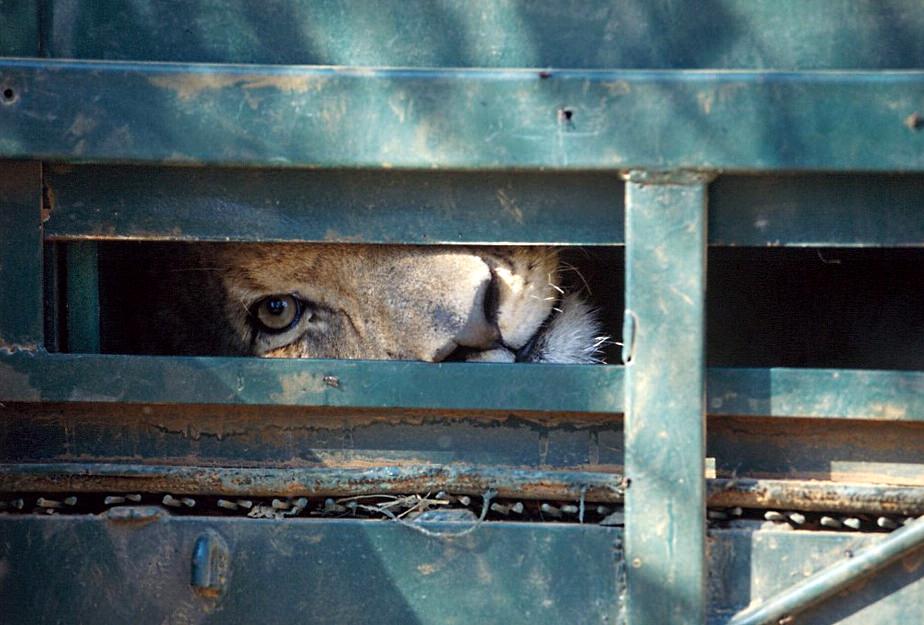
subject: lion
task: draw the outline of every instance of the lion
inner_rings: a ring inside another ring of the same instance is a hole
[[[226,244],[172,246],[168,255],[151,264],[151,279],[145,286],[147,300],[161,302],[155,321],[133,331],[143,337],[142,352],[196,355],[241,355],[274,358],[313,358],[385,360],[577,363],[601,363],[601,346],[605,343],[595,309],[578,293],[567,293],[559,286],[561,271],[558,251],[547,247],[480,247],[337,244]]]

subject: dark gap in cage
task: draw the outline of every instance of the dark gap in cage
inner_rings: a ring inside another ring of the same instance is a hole
[[[707,357],[709,366],[736,367],[791,367],[911,370],[924,367],[924,249],[749,248],[709,248],[707,311]]]

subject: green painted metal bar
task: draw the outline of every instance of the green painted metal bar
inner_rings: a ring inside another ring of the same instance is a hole
[[[0,465],[0,491],[15,492],[161,492],[239,496],[329,496],[422,493],[443,490],[457,494],[480,495],[490,489],[502,497],[577,501],[583,497],[587,502],[618,502],[622,500],[622,476],[613,472],[526,470],[500,466],[476,466],[453,463],[442,464],[343,468],[330,467],[312,468],[237,467],[163,466],[148,464],[62,463],[32,463],[15,465]]]
[[[610,245],[623,242],[622,210],[613,210],[613,195],[621,195],[622,183],[611,173],[533,173],[259,170],[101,166],[51,167],[46,179],[55,196],[55,209],[44,230],[48,239],[95,238],[200,241],[332,241],[373,243],[510,244]]]
[[[546,412],[620,412],[622,407],[622,367],[579,365],[460,363],[435,364],[405,361],[340,361],[214,357],[169,357],[61,354],[50,355],[0,354],[0,401],[47,401],[200,404],[294,405],[477,410],[532,410]]]
[[[0,283],[3,287],[3,294],[0,298],[0,351],[39,350],[43,343],[42,277],[43,273],[42,225],[42,189],[41,166],[38,162],[9,162],[0,162]]]
[[[876,175],[838,175],[720,176],[710,187],[709,240],[711,245],[830,247],[924,247],[924,176]]]
[[[207,357],[151,357],[143,356],[55,354],[38,356],[0,355],[0,401],[87,401],[182,404],[186,403],[311,405],[508,409],[589,412],[623,412],[622,393],[605,389],[622,384],[623,367],[612,366],[510,365],[452,363],[440,365],[411,362],[312,361]],[[924,372],[796,369],[708,369],[708,412],[717,416],[803,417],[917,422],[923,418],[922,393]],[[538,388],[554,384],[556,394],[515,396],[514,388]],[[463,391],[469,375],[484,392],[481,399]],[[415,379],[415,385],[403,391],[388,386]],[[447,384],[452,391],[443,394],[430,385]],[[329,386],[336,377],[340,387]]]
[[[50,55],[67,58],[373,66],[424,67],[447,66],[490,67],[651,68],[702,68],[893,69],[922,67],[924,47],[918,34],[924,30],[924,18],[917,0],[854,0],[845,3],[822,0],[648,0],[644,2],[613,2],[609,0],[392,0],[353,2],[338,0],[264,0],[257,9],[249,0],[164,0],[140,5],[122,0],[54,0],[48,38]]]
[[[894,532],[882,541],[840,561],[802,581],[785,591],[754,608],[742,611],[729,621],[728,625],[774,625],[791,620],[798,614],[877,572],[894,561],[924,545],[924,516]]]
[[[711,368],[708,372],[708,412],[712,415],[741,415],[815,417],[838,419],[864,419],[924,422],[924,371],[882,371],[870,370],[781,368],[757,369]]]
[[[12,101],[0,111],[0,157],[86,162],[91,161],[290,167],[434,169],[665,169],[881,171],[924,172],[924,133],[913,121],[924,97],[924,72],[708,72],[492,70],[410,70],[314,67],[244,66],[21,60],[0,62],[0,73],[10,86]]]
[[[626,322],[624,331],[625,391],[625,472],[630,483],[626,498],[627,623],[634,625],[655,623],[696,624],[704,623],[706,590],[705,545],[705,359],[706,186],[708,178],[698,174],[677,173],[660,175],[634,171],[627,177],[626,194]]]
[[[98,353],[100,349],[100,322],[99,279],[97,249],[97,244],[91,241],[70,242],[66,248],[66,259],[67,273],[66,277],[67,339],[68,351],[76,353]]]
[[[505,173],[258,170],[104,166],[51,167],[45,178],[55,197],[55,208],[44,228],[47,239],[243,240],[264,241],[357,241],[381,243],[542,243],[586,245],[618,245],[624,241],[622,205],[614,212],[612,196],[622,185],[608,173]],[[709,245],[780,246],[921,247],[924,243],[924,176],[866,175],[811,175],[733,176],[720,176],[710,187]]]

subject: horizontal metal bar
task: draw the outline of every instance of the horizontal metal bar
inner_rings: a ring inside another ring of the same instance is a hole
[[[894,532],[877,544],[870,546],[839,561],[753,608],[741,612],[729,621],[729,625],[770,625],[789,621],[794,616],[864,579],[906,554],[924,545],[924,516]]]
[[[340,468],[240,468],[79,463],[38,463],[34,464],[0,465],[0,491],[92,492],[129,491],[200,494],[269,496],[302,496],[403,494],[445,490],[458,494],[480,495],[490,488],[499,496],[532,499],[576,500],[582,497],[587,501],[600,502],[622,501],[622,476],[615,473],[523,470],[505,467],[490,467],[453,464],[411,466],[389,466],[348,469]]]
[[[494,244],[611,245],[623,242],[622,181],[610,173],[527,173],[259,170],[105,166],[52,167],[44,180],[54,197],[54,209],[44,227],[46,239],[100,239],[202,241],[297,241],[432,244]]]
[[[924,422],[924,371],[902,371],[778,368],[761,369],[739,368],[710,368],[708,374],[708,397],[707,410],[710,415],[742,415],[868,419]]]
[[[3,60],[0,75],[10,95],[0,114],[0,157],[69,161],[169,163],[173,164],[428,169],[665,169],[881,171],[924,171],[924,134],[913,121],[924,96],[924,72],[747,72],[479,70],[430,70],[271,66],[188,65],[37,60]]]
[[[431,364],[406,361],[341,361],[237,358],[18,353],[0,355],[0,401],[112,402],[174,404],[224,404],[334,406],[468,410],[522,410],[526,411],[619,413],[623,411],[622,366],[466,363]],[[924,372],[823,369],[708,369],[708,414],[916,421],[924,420]]]
[[[130,492],[241,496],[328,496],[417,493],[442,490],[458,494],[481,495],[488,489],[496,491],[500,497],[614,503],[624,502],[623,476],[618,467],[607,467],[607,471],[540,470],[456,463],[343,467],[246,467],[78,462],[0,463],[0,492],[36,492],[65,493]],[[819,480],[795,480],[707,479],[707,505],[714,508],[734,507],[824,512],[915,515],[924,513],[924,487],[831,482]]]
[[[734,478],[730,479],[707,479],[707,505],[714,507],[735,507],[828,512],[913,515],[924,514],[924,487],[824,481],[820,480],[779,480]]]
[[[612,366],[532,364],[456,363],[438,364],[404,361],[340,361],[211,357],[170,357],[21,353],[0,354],[0,401],[120,402],[125,403],[291,405],[384,408],[421,408],[459,410],[515,410],[551,412],[620,412],[622,408],[622,367]]]
[[[719,176],[710,187],[709,210],[709,236],[711,245],[829,247],[924,247],[924,175],[839,175]]]
[[[482,243],[612,245],[624,242],[622,182],[609,173],[318,171],[263,169],[257,170],[119,166],[62,166],[49,168],[44,179],[55,205],[43,227],[46,240],[89,239],[209,241],[330,241],[384,243]],[[720,176],[710,187],[709,236],[711,245],[759,246],[924,247],[924,176],[868,175],[826,175]]]

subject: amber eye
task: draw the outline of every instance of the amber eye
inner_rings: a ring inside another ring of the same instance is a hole
[[[251,309],[251,315],[264,331],[272,333],[279,333],[287,330],[297,324],[302,314],[302,301],[291,295],[284,294],[268,296],[258,301]]]

